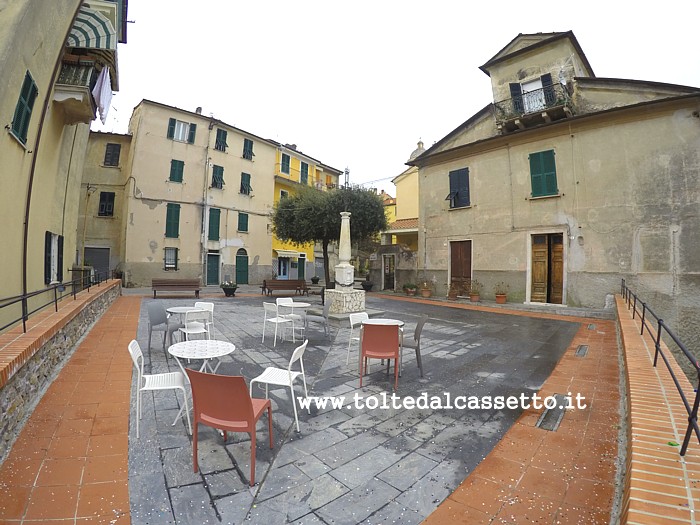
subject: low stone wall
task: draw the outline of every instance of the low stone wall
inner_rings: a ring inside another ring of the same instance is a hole
[[[92,326],[120,294],[119,281],[111,281],[101,289],[92,286],[90,293],[83,291],[77,297],[82,303],[76,311],[71,298],[64,299],[58,313],[52,313],[50,317],[41,321],[41,325],[33,328],[28,334],[18,335],[12,345],[16,346],[26,340],[28,349],[37,336],[37,330],[44,330],[40,337],[43,341],[35,352],[18,367],[14,369],[6,384],[0,388],[0,462],[5,458],[17,435],[39,401],[67,360],[73,353],[84,334],[88,332]],[[0,362],[3,360],[3,350],[0,348]],[[14,363],[0,363],[12,368]]]

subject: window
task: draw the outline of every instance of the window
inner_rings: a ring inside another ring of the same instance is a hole
[[[168,203],[167,206],[166,223],[165,236],[169,238],[179,238],[179,228],[180,208],[179,204]]]
[[[170,175],[169,180],[172,182],[177,182],[181,183],[183,181],[184,167],[184,161],[172,159],[171,162]]]
[[[303,162],[301,162],[300,175],[300,180],[301,184],[308,185],[308,175],[309,167],[307,163]]]
[[[164,270],[178,270],[178,248],[166,247],[164,250]]]
[[[287,174],[291,173],[290,172],[290,156],[284,153],[282,153],[281,162],[281,172]]]
[[[100,192],[100,198],[98,212],[98,216],[105,217],[109,217],[113,216],[114,208],[115,192]]]
[[[227,146],[227,131],[222,129],[217,129],[217,132],[215,145],[215,149],[219,151],[226,151]]]
[[[209,213],[209,218],[208,239],[214,241],[218,241],[220,238],[220,218],[221,210],[216,208],[210,208]]]
[[[281,190],[280,193],[280,200],[288,197],[288,192],[285,190]]]
[[[106,166],[116,167],[120,165],[119,164],[121,144],[112,143],[108,143],[106,146],[104,161],[103,165]]]
[[[464,168],[449,172],[449,178],[450,192],[445,200],[450,200],[450,208],[470,207],[469,182],[469,168]]]
[[[170,117],[167,132],[167,138],[182,142],[186,142],[193,144],[195,140],[196,130],[196,124],[180,121]]]
[[[213,168],[213,174],[211,188],[223,189],[224,181],[224,169],[222,166],[214,165]]]
[[[511,83],[509,86],[515,112],[521,114],[539,111],[553,104],[556,98],[551,74],[548,73],[536,79],[523,83]]]
[[[244,232],[248,232],[248,214],[246,213],[239,212],[238,215],[238,231]]]
[[[253,141],[249,139],[245,138],[244,141],[243,154],[243,158],[247,159],[248,160],[252,160],[253,156],[254,156],[253,149]]]
[[[252,187],[250,183],[251,179],[250,174],[242,172],[241,175],[241,180],[240,193],[247,195],[251,195],[252,191]]]
[[[37,87],[28,71],[27,70],[23,83],[18,101],[16,106],[11,128],[12,133],[22,144],[26,144],[28,129],[34,103],[38,92]]]
[[[554,149],[540,152],[529,154],[531,185],[532,191],[531,196],[534,197],[557,195],[558,191],[556,175],[555,156]]]
[[[53,282],[63,282],[63,251],[64,237],[47,231],[45,233],[45,254],[44,281],[47,285]]]

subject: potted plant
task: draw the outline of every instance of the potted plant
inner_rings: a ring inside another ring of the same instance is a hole
[[[311,280],[312,284],[316,285],[319,283],[320,279],[320,277],[316,275],[315,275],[311,277]]]
[[[361,285],[364,291],[367,292],[371,291],[371,290],[373,286],[373,282],[370,281],[370,275],[371,274],[367,273],[365,281],[361,281]]]
[[[449,284],[447,298],[450,300],[457,300],[458,296],[462,293],[463,287],[461,282],[456,281]]]
[[[426,280],[425,280],[420,283],[419,289],[420,287],[420,295],[423,297],[431,297],[432,293],[432,287],[430,281]]]
[[[406,294],[407,295],[411,296],[415,296],[417,289],[417,285],[413,283],[407,283],[403,285],[403,289]]]
[[[480,302],[480,296],[482,285],[478,280],[474,279],[470,281],[469,295],[471,302]]]
[[[507,301],[507,294],[509,287],[505,282],[502,281],[497,283],[494,287],[494,292],[496,300],[496,303],[501,304],[505,304]]]
[[[225,281],[220,284],[220,286],[226,295],[224,296],[230,297],[235,296],[235,292],[237,288],[237,283],[230,281]]]

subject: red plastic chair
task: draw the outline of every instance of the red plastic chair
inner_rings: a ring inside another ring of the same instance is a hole
[[[399,365],[400,346],[399,345],[399,325],[383,325],[363,324],[361,329],[360,338],[361,353],[360,364],[360,387],[362,387],[362,383],[364,372],[368,358],[394,360],[394,373],[395,379],[394,390],[398,388]],[[387,370],[390,364],[387,363]]]
[[[243,376],[226,376],[199,372],[189,369],[185,369],[191,382],[194,418],[193,447],[193,458],[194,472],[198,472],[198,423],[223,431],[224,442],[227,438],[227,431],[248,433],[251,438],[251,463],[250,486],[255,485],[256,431],[256,423],[267,408],[270,448],[273,449],[272,410],[270,400],[251,398]]]

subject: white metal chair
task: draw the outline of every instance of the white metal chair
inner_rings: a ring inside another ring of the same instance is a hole
[[[210,302],[203,302],[199,301],[194,303],[194,307],[200,309],[206,310],[210,312],[210,321],[208,327],[208,331],[209,329],[210,333],[213,327],[214,319],[214,303]]]
[[[204,334],[208,340],[210,337],[210,328],[212,321],[212,312],[207,309],[194,309],[185,313],[185,319],[184,326],[179,329],[183,334],[185,341],[189,340],[191,335]]]
[[[323,311],[322,315],[310,314],[307,313],[305,319],[307,327],[310,322],[315,323],[321,324],[327,337],[330,339],[329,316],[331,303],[329,302],[324,303]]]
[[[192,433],[192,428],[190,420],[184,376],[181,372],[174,372],[154,374],[143,374],[144,359],[142,352],[138,343],[135,339],[128,344],[128,349],[137,371],[138,379],[136,394],[137,398],[136,411],[136,425],[137,439],[140,434],[139,425],[139,421],[142,417],[142,392],[146,391],[165,390],[169,390],[173,389],[182,391],[184,403],[181,407],[172,425],[176,423],[181,416],[184,408],[186,416],[190,434]]]
[[[269,398],[269,385],[277,385],[289,388],[294,411],[297,432],[300,431],[293,385],[296,379],[301,377],[303,381],[305,397],[308,398],[308,394],[305,376],[303,360],[303,355],[306,349],[308,342],[308,338],[303,344],[295,349],[289,362],[287,369],[272,367],[267,367],[264,372],[250,381],[250,394],[252,398],[253,386],[254,383],[265,383],[265,389],[266,399]],[[300,371],[292,371],[292,365],[299,360],[300,367]]]
[[[295,342],[296,329],[300,331],[303,339],[303,333],[306,326],[306,322],[305,317],[306,315],[305,310],[303,316],[294,312],[294,302],[292,298],[277,298],[276,303],[278,314],[281,317],[290,319],[292,322],[292,337],[294,344]]]
[[[172,334],[181,328],[183,324],[173,320],[169,317],[165,308],[161,302],[155,301],[147,303],[148,319],[148,329],[149,333],[148,348],[151,349],[151,339],[153,331],[161,331],[164,333],[163,340],[163,348],[165,351],[166,343],[172,344]]]
[[[354,328],[362,325],[362,321],[369,319],[369,315],[365,312],[360,312],[358,313],[352,313],[349,315],[350,327],[346,364],[349,364],[349,360],[352,341],[361,341],[359,336],[353,336]]]
[[[274,324],[275,328],[273,348],[276,345],[277,335],[278,329],[278,325],[283,325],[287,323],[292,323],[291,319],[279,315],[277,305],[273,303],[263,302],[264,310],[264,320],[262,338],[262,343],[264,341],[266,325],[268,322]]]

